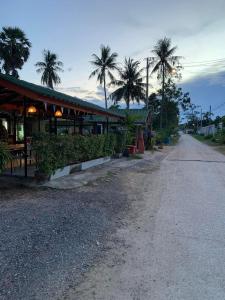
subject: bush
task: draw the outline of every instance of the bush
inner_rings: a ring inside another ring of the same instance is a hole
[[[50,175],[54,173],[56,169],[61,168],[69,164],[82,162],[85,161],[95,159],[106,156],[110,156],[114,154],[116,150],[120,148],[122,143],[122,139],[117,141],[115,134],[95,135],[83,136],[79,135],[71,136],[58,136],[41,133],[33,137],[32,142],[33,148],[36,154],[37,160],[37,167],[40,172],[47,175]]]
[[[6,164],[10,161],[11,157],[11,155],[5,143],[0,142],[0,173],[2,172]]]
[[[213,138],[213,135],[208,135],[204,136],[204,138],[205,140],[209,140]]]
[[[219,143],[220,144],[225,144],[225,129],[218,131],[215,135],[214,137],[215,141]]]
[[[126,147],[127,142],[128,138],[128,130],[127,132],[125,131],[117,131],[115,134],[115,152],[118,153],[123,153]]]
[[[156,145],[167,144],[171,144],[169,143],[176,144],[178,142],[179,138],[179,134],[177,128],[166,128],[168,129],[163,129],[157,132],[155,138],[155,143]]]

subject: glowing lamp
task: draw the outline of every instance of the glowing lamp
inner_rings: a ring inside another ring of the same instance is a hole
[[[30,105],[28,108],[28,113],[36,113],[37,111],[36,107],[34,105]]]
[[[56,110],[54,115],[56,116],[54,117],[62,117],[62,113],[61,110],[58,109]]]

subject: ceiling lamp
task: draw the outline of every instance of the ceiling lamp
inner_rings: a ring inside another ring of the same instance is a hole
[[[34,105],[30,105],[28,108],[28,113],[36,113],[37,111],[36,107]]]
[[[54,115],[56,116],[54,117],[62,117],[62,113],[61,110],[58,109],[56,110]]]

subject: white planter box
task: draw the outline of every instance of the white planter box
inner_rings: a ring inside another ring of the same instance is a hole
[[[65,176],[70,174],[70,166],[66,166],[61,169],[57,169],[54,174],[53,173],[50,177],[50,180],[52,180]]]
[[[102,158],[101,158],[93,160],[88,161],[81,163],[81,170],[85,170],[95,166],[100,165],[104,163],[108,162],[112,159],[109,157],[104,157]]]
[[[105,157],[93,160],[92,160],[77,164],[69,165],[64,167],[60,169],[57,169],[53,175],[51,175],[49,180],[53,180],[61,177],[66,176],[74,172],[74,170],[79,171],[88,169],[92,167],[97,166],[110,161],[112,159],[109,157]]]

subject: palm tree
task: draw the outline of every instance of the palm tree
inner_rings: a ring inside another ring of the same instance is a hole
[[[57,73],[58,72],[63,72],[63,63],[60,61],[58,61],[58,56],[54,53],[48,50],[44,50],[43,53],[43,61],[38,62],[34,65],[39,69],[36,69],[37,73],[42,73],[41,79],[41,83],[46,85],[50,88],[53,89],[53,85],[57,85],[62,81]]]
[[[152,52],[156,55],[155,59],[153,60],[155,64],[153,68],[152,73],[158,73],[158,79],[162,79],[162,101],[161,106],[160,123],[160,127],[162,130],[162,123],[163,107],[165,100],[165,79],[173,74],[173,72],[177,66],[179,62],[180,56],[174,56],[174,54],[177,49],[177,47],[171,47],[171,39],[165,37],[164,39],[160,39],[155,46]]]
[[[141,76],[141,72],[144,70],[139,68],[140,62],[138,61],[134,61],[133,59],[129,58],[125,58],[125,61],[124,68],[119,72],[120,76],[120,80],[112,80],[111,84],[114,85],[118,86],[119,88],[113,92],[110,96],[111,99],[116,103],[124,99],[126,103],[127,109],[129,109],[130,103],[130,101],[136,101],[140,104],[140,100],[144,100],[145,98],[145,90],[146,84],[141,81],[143,81]]]
[[[90,74],[89,79],[97,75],[97,79],[101,85],[103,84],[105,100],[105,107],[107,110],[107,104],[106,83],[106,76],[108,76],[112,82],[114,79],[114,77],[111,71],[118,70],[116,59],[118,55],[118,54],[114,52],[112,54],[110,48],[111,47],[102,45],[100,48],[101,52],[101,56],[100,57],[95,54],[92,54],[93,59],[91,63],[96,69]]]
[[[17,27],[3,27],[0,33],[0,59],[2,62],[2,69],[7,75],[11,75],[18,78],[19,77],[17,69],[22,69],[23,65],[27,61],[30,54],[31,43],[26,37],[25,33]]]

